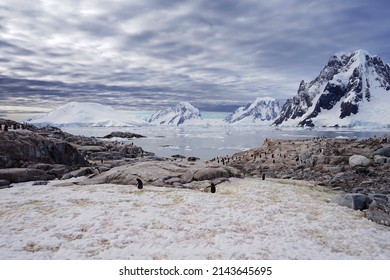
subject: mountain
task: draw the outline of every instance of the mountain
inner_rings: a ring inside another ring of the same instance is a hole
[[[145,123],[145,122],[126,115],[115,110],[111,107],[97,103],[77,102],[71,102],[63,105],[43,116],[35,117],[25,121],[32,124],[44,125],[67,126],[104,126],[102,127],[111,126],[137,126]]]
[[[179,102],[176,106],[168,108],[167,109],[158,111],[150,117],[149,122],[153,124],[164,125],[176,125],[176,126],[184,124],[194,124],[201,123],[203,120],[201,115],[198,109],[193,106],[188,102]]]
[[[229,123],[250,124],[262,122],[269,122],[273,120],[279,116],[280,110],[280,106],[278,101],[273,98],[267,97],[257,98],[254,102],[248,103],[245,107],[241,107],[236,110],[225,118],[225,121]]]
[[[301,82],[296,96],[287,100],[283,107],[279,118],[275,120],[274,125],[299,126],[345,126],[349,127],[358,126],[390,126],[390,105],[390,68],[389,64],[385,64],[378,56],[373,56],[364,50],[359,50],[352,53],[337,53],[330,58],[327,64],[316,78],[309,83]]]

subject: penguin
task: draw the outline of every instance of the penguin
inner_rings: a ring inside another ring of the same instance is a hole
[[[216,187],[214,183],[211,183],[210,187],[210,191],[211,193],[215,193],[216,191]]]
[[[139,178],[135,179],[137,180],[137,188],[139,189],[143,189],[143,183]]]

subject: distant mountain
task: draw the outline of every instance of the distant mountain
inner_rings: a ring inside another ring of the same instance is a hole
[[[44,125],[67,126],[100,126],[104,127],[119,126],[136,126],[145,124],[145,122],[131,117],[119,112],[108,106],[97,103],[77,102],[70,102],[50,112],[46,116],[34,117],[25,121],[32,124]]]
[[[283,107],[279,118],[275,120],[274,125],[299,126],[390,126],[390,68],[389,64],[385,64],[378,56],[372,56],[367,51],[359,50],[352,53],[339,53],[332,56],[329,60],[327,64],[315,79],[309,83],[301,82],[296,96],[287,100]]]
[[[188,102],[179,102],[176,106],[168,108],[167,109],[158,111],[150,117],[149,122],[153,124],[164,125],[175,125],[177,126],[185,124],[195,124],[203,122],[202,117],[198,109],[193,106]]]
[[[266,123],[271,121],[278,117],[281,109],[278,101],[273,98],[267,97],[258,98],[253,102],[248,104],[244,107],[239,108],[225,118],[225,121],[232,124],[234,123],[241,124]]]

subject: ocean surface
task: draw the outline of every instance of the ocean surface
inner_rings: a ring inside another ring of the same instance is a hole
[[[129,140],[123,139],[113,139],[125,142],[131,142],[147,151],[152,152],[159,156],[166,157],[179,154],[187,157],[192,156],[198,157],[202,160],[207,160],[219,156],[224,156],[231,155],[237,152],[259,147],[261,146],[266,138],[289,139],[305,139],[322,136],[330,138],[357,138],[380,137],[386,134],[390,135],[390,129],[385,130],[365,128],[347,129],[341,128],[323,128],[313,129],[291,128],[278,128],[267,126],[254,125],[248,126],[221,125],[199,126],[152,126],[130,127],[61,127],[65,131],[77,135],[102,137],[114,131],[124,131],[137,133],[147,137],[143,138]],[[210,112],[202,116],[206,119],[215,120],[222,118],[224,113],[216,113]]]

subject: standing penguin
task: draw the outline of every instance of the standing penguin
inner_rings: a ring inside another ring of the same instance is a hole
[[[137,188],[139,189],[143,189],[143,183],[139,178],[135,179],[137,180]]]
[[[216,191],[216,187],[214,183],[211,183],[210,187],[210,191],[211,193],[215,193]]]

